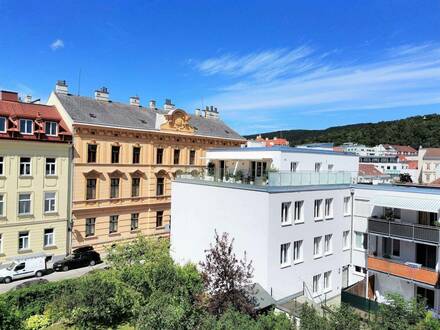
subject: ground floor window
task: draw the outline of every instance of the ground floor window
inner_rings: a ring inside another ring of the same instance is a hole
[[[27,231],[25,232],[21,232],[19,233],[18,244],[19,250],[24,250],[29,249],[29,232]]]
[[[49,228],[44,230],[44,245],[45,247],[49,246],[53,246],[54,244],[54,230],[53,228]]]
[[[131,216],[131,228],[132,232],[133,230],[137,230],[139,227],[139,213],[132,213]]]
[[[430,308],[434,308],[434,300],[435,295],[434,290],[429,289],[421,287],[417,287],[416,293],[417,295],[417,299],[418,301],[422,301],[425,300],[426,306],[428,306]]]
[[[94,236],[95,234],[95,228],[96,218],[87,218],[86,221],[85,236],[87,237]]]

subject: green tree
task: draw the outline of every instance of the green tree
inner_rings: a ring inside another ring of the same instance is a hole
[[[332,329],[329,324],[328,320],[323,316],[319,315],[315,308],[306,303],[301,306],[299,315],[300,321],[300,330],[314,330],[319,329],[321,330]]]
[[[0,300],[0,329],[5,330],[18,330],[23,328],[23,326],[18,313],[15,308],[8,303],[2,298]]]
[[[251,262],[247,263],[245,255],[243,260],[238,260],[233,250],[233,240],[229,241],[228,234],[224,233],[220,236],[215,232],[215,245],[210,247],[206,252],[206,260],[200,263],[201,268],[206,290],[208,295],[208,310],[215,315],[219,315],[231,308],[243,313],[254,314],[255,299],[248,294],[250,288],[253,288],[251,280],[253,275],[253,270]]]
[[[328,314],[329,326],[331,329],[346,330],[353,330],[361,328],[361,318],[349,305],[342,303],[339,307],[330,309],[332,310]]]

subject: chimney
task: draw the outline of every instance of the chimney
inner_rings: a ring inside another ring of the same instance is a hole
[[[206,109],[204,110],[205,118],[215,119],[219,119],[219,114],[217,108],[215,108],[212,106],[206,106]]]
[[[173,103],[172,105],[171,99],[167,99],[165,100],[164,109],[166,111],[170,111],[175,109],[175,105]]]
[[[68,86],[65,80],[58,80],[55,87],[55,92],[61,94],[68,94]]]
[[[156,110],[156,101],[154,100],[150,100],[149,103],[149,108],[152,110]]]
[[[202,113],[200,109],[198,108],[196,109],[195,110],[195,116],[200,117],[202,116]]]
[[[6,101],[17,102],[19,101],[18,97],[18,93],[16,92],[6,91],[2,90],[1,92],[0,90],[0,100]]]
[[[103,87],[95,91],[95,100],[99,101],[108,102],[109,100],[109,93],[107,88],[105,87]]]
[[[141,107],[140,106],[140,98],[137,96],[133,96],[129,98],[129,102],[131,106]]]
[[[32,96],[30,95],[26,95],[24,102],[27,103],[32,103]]]

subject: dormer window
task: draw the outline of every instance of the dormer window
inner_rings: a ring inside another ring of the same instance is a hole
[[[49,121],[45,123],[45,129],[46,135],[51,136],[57,136],[58,132],[58,126],[57,122]]]
[[[33,133],[33,120],[29,119],[20,119],[20,132],[21,134],[32,135]]]
[[[5,133],[7,128],[6,125],[6,118],[4,117],[0,117],[0,131],[1,133]]]

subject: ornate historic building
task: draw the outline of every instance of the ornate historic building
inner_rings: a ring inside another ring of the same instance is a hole
[[[58,81],[55,92],[50,95],[48,103],[57,107],[73,133],[74,158],[73,163],[73,211],[72,246],[94,245],[98,250],[106,246],[141,235],[154,236],[169,236],[171,181],[179,172],[186,173],[203,171],[205,150],[209,148],[240,146],[245,140],[220,120],[216,109],[212,107],[202,111],[197,110],[195,115],[189,115],[184,110],[176,109],[169,99],[162,109],[157,109],[154,101],[150,101],[148,107],[141,106],[138,97],[131,97],[128,105],[110,101],[107,89],[103,88],[95,92],[95,98],[69,95],[65,81]]]

